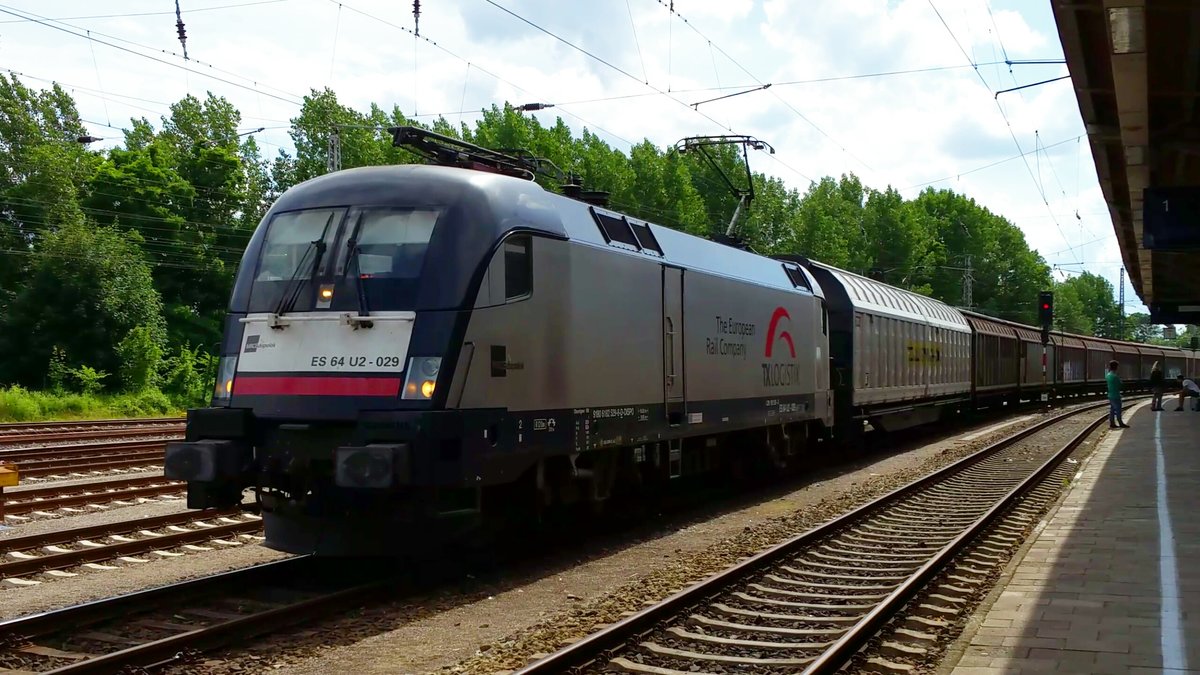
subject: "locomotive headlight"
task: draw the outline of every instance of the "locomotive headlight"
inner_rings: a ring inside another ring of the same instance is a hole
[[[431,398],[436,388],[436,382],[440,369],[441,357],[413,357],[409,359],[402,396],[403,399],[412,400],[427,400]]]
[[[335,453],[335,482],[339,487],[360,488],[387,488],[393,483],[393,449],[388,446],[375,448],[371,447],[348,447],[338,448]]]
[[[233,382],[236,372],[237,360],[237,356],[219,357],[217,369],[217,377],[213,400],[214,405],[223,404],[227,404],[231,397]]]

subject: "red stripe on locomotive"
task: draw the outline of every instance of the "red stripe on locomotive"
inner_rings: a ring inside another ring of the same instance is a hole
[[[233,395],[287,395],[310,396],[397,396],[401,386],[401,378],[325,377],[263,376],[240,375],[234,380]]]

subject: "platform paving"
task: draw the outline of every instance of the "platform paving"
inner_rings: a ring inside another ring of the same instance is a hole
[[[1177,398],[1164,401],[1165,412],[1151,412],[1147,401],[1125,415],[1132,428],[1111,432],[1079,470],[1065,496],[1010,565],[989,599],[980,609],[940,672],[955,675],[980,675],[998,673],[1200,673],[1200,412],[1175,412]]]

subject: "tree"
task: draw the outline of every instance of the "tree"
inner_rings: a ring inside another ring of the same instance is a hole
[[[18,286],[28,273],[29,253],[39,236],[66,221],[77,220],[80,215],[78,200],[80,190],[98,162],[98,157],[77,140],[88,133],[80,122],[74,102],[68,93],[57,85],[46,91],[34,91],[24,86],[15,76],[10,79],[0,74],[0,250],[5,253],[0,269],[0,313],[11,299]]]
[[[1121,326],[1120,309],[1114,297],[1112,285],[1104,278],[1089,272],[1083,272],[1079,276],[1070,278],[1058,285],[1059,289],[1068,288],[1078,300],[1082,311],[1084,320],[1090,324],[1091,334],[1102,337],[1122,340],[1125,336]]]
[[[55,346],[62,348],[68,364],[115,374],[123,368],[118,344],[134,329],[143,326],[150,341],[161,346],[165,338],[162,304],[140,249],[138,236],[82,223],[70,223],[43,237],[33,256],[28,283],[20,291],[0,324],[0,345],[4,354],[20,354],[20,358],[4,360],[4,380],[43,387]],[[116,385],[113,377],[105,384]]]

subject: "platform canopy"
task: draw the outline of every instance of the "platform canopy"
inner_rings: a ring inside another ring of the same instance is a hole
[[[1200,117],[1197,113],[1200,106],[1200,0],[1050,0],[1098,175],[1131,282],[1156,323],[1200,323]]]

